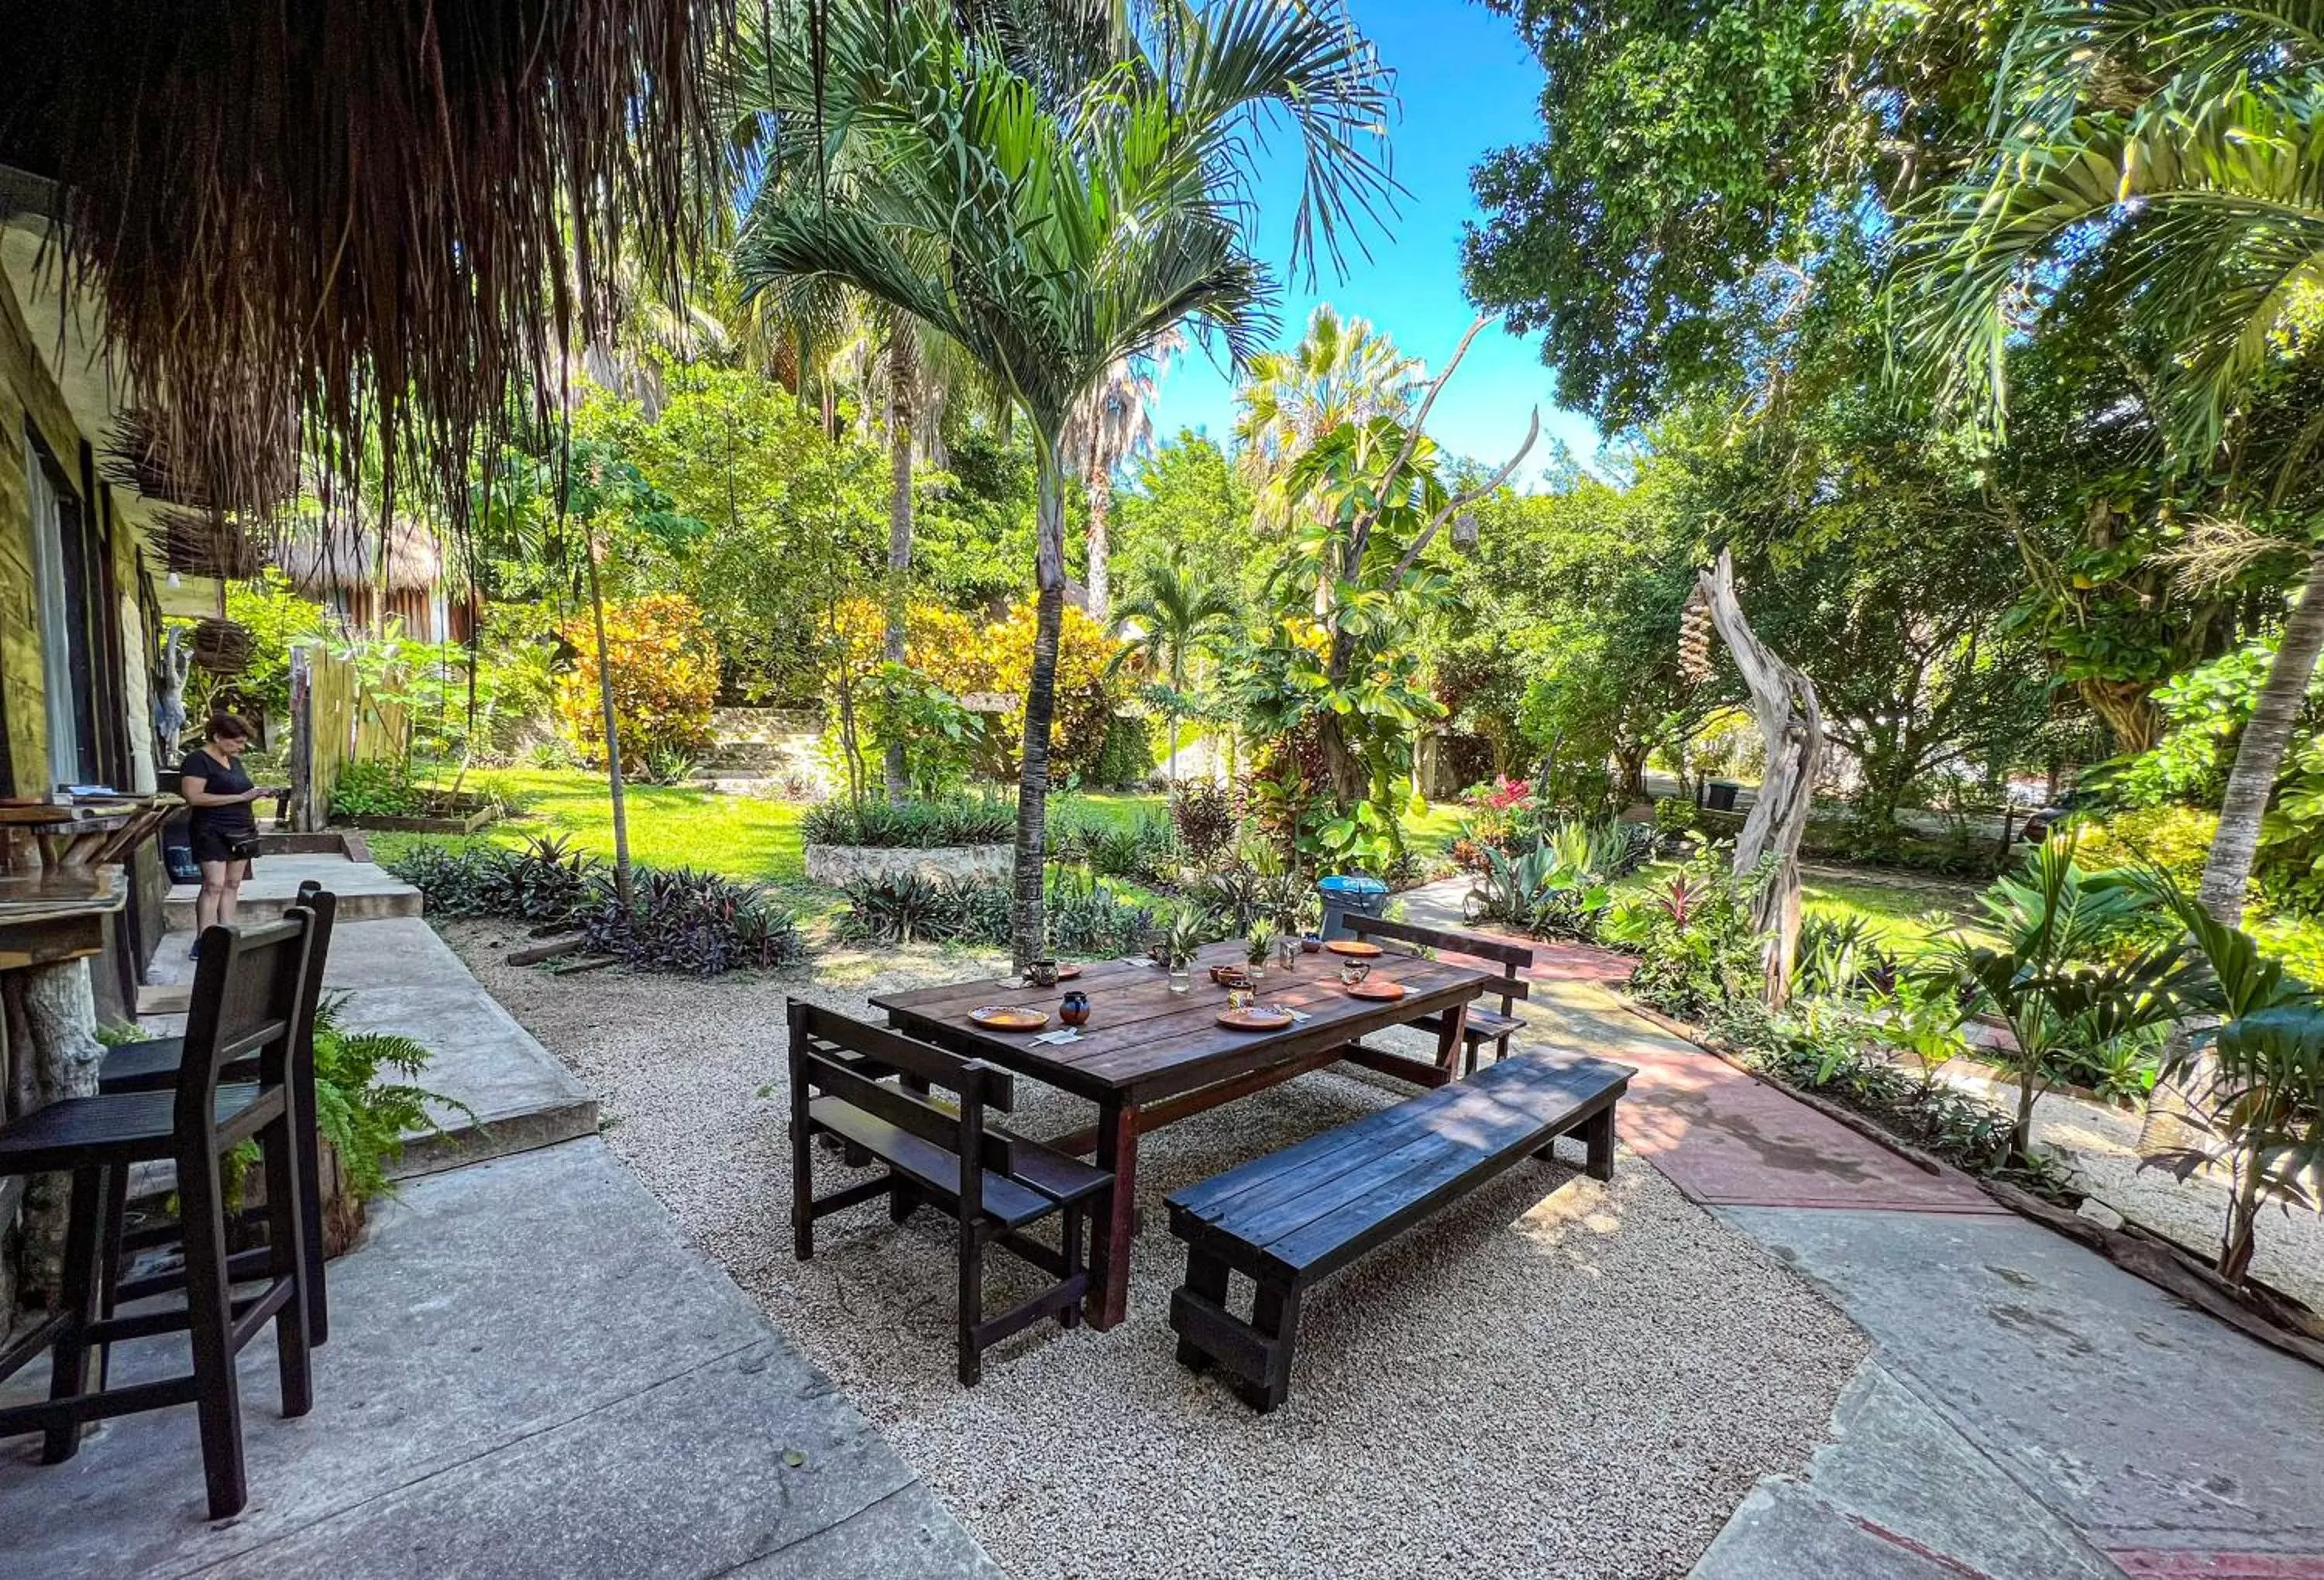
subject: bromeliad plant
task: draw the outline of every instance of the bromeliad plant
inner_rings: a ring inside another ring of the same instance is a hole
[[[1611,901],[1610,882],[1632,869],[1642,849],[1627,826],[1618,823],[1591,824],[1574,818],[1562,822],[1536,837],[1530,848],[1512,855],[1488,845],[1480,849],[1487,870],[1463,906],[1468,919],[1502,922],[1543,937],[1591,938]]]
[[[2324,1211],[2324,1006],[2312,987],[2287,974],[2282,960],[2264,956],[2251,934],[2216,920],[2195,897],[2158,869],[2145,869],[2133,881],[2180,922],[2208,968],[2207,977],[2187,998],[2191,1006],[2220,1018],[2166,1055],[2163,1075],[2191,1093],[2196,1123],[2208,1134],[2206,1142],[2169,1149],[2153,1161],[2182,1180],[2206,1166],[2225,1168],[2232,1187],[2217,1271],[2233,1285],[2245,1281],[2254,1254],[2258,1211],[2264,1201]]]
[[[2121,1044],[2150,1036],[2181,1014],[2200,974],[2182,942],[2151,942],[2154,895],[2120,872],[2089,873],[2076,863],[2071,839],[2053,838],[2038,849],[2022,877],[2000,878],[1983,896],[1979,934],[1956,932],[1939,942],[1920,967],[1926,980],[1956,992],[1962,1021],[1978,1013],[1992,1014],[2005,1023],[2015,1041],[2018,1096],[2010,1144],[2013,1161],[2030,1162],[2034,1105],[2060,1066],[2099,1066]]]

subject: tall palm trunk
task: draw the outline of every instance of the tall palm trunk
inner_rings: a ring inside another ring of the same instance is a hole
[[[2324,550],[2312,556],[2306,586],[2287,621],[2265,684],[2242,736],[2224,791],[2218,823],[2208,857],[2198,896],[2204,908],[2224,924],[2240,925],[2266,807],[2324,644]],[[2208,1054],[2196,1061],[2184,1088],[2158,1084],[2152,1092],[2137,1147],[2144,1155],[2187,1143],[2189,1130],[2200,1127],[2190,1111],[2208,1108],[2216,1068]],[[2222,1272],[2250,1255],[2249,1228],[2231,1208],[2218,1265]],[[2181,1055],[2190,1031],[2183,1023],[2172,1030],[2171,1056]]]
[[[1111,497],[1111,478],[1094,470],[1085,484],[1089,515],[1086,590],[1089,614],[1102,628],[1107,624],[1110,607],[1110,515]]]
[[[632,900],[632,868],[626,816],[625,787],[613,688],[610,674],[610,657],[598,565],[598,549],[592,519],[584,516],[585,548],[598,658],[598,676],[607,761],[614,847],[614,879],[617,897],[625,910]]]
[[[2208,858],[2200,892],[2200,902],[2214,917],[2229,926],[2240,923],[2265,810],[2324,644],[2324,550],[2312,556],[2306,586],[2287,621],[2267,679],[2244,732],[2224,792],[2218,828]]]
[[[1037,575],[1037,629],[1033,660],[1024,706],[1019,806],[1014,858],[1014,898],[1011,941],[1013,960],[1019,969],[1045,954],[1044,882],[1046,857],[1046,811],[1049,749],[1065,589],[1063,480],[1052,441],[1039,443]]]
[[[904,664],[907,648],[907,593],[913,530],[912,479],[915,374],[909,334],[900,324],[892,332],[889,387],[891,485],[883,656],[890,664]],[[885,742],[883,767],[888,798],[893,804],[907,797],[905,747],[900,738]]]

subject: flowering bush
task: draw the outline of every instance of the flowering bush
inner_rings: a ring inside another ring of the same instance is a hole
[[[625,772],[641,772],[659,754],[701,754],[712,744],[711,714],[718,686],[719,653],[696,604],[681,595],[655,594],[605,608],[606,636],[613,651],[612,680]],[[601,767],[605,760],[595,625],[586,614],[567,623],[561,635],[579,652],[576,663],[558,681],[555,706],[561,729],[586,763]]]
[[[1531,782],[1522,779],[1513,781],[1504,776],[1497,777],[1493,785],[1484,791],[1481,798],[1484,804],[1498,811],[1506,812],[1531,799],[1533,793]]]

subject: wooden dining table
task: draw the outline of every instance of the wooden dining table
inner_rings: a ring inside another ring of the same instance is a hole
[[[1257,986],[1258,998],[1303,1015],[1280,1030],[1244,1031],[1220,1024],[1229,991],[1208,978],[1209,965],[1242,962],[1242,946],[1232,942],[1207,947],[1197,958],[1190,990],[1173,994],[1163,969],[1143,958],[1084,963],[1076,978],[1042,988],[1017,980],[977,980],[873,996],[893,1029],[1087,1098],[1097,1106],[1097,1125],[1086,1131],[1044,1141],[1062,1151],[1088,1153],[1114,1178],[1110,1204],[1094,1226],[1087,1320],[1097,1328],[1111,1327],[1125,1316],[1142,1134],[1337,1062],[1348,1061],[1434,1089],[1455,1079],[1468,1006],[1498,978],[1477,967],[1390,951],[1371,960],[1369,982],[1400,985],[1405,997],[1392,1002],[1355,997],[1341,984],[1341,958],[1327,952],[1302,955],[1289,970],[1271,962]],[[968,1018],[986,1005],[1025,1006],[1045,1011],[1053,1032],[1062,996],[1074,988],[1088,995],[1092,1015],[1079,1038],[1065,1043],[1038,1043],[1033,1033],[986,1030]],[[1427,1017],[1439,1017],[1433,1062],[1365,1045],[1365,1034]]]

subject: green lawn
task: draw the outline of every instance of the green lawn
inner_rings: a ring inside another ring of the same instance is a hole
[[[630,842],[634,860],[662,868],[687,866],[752,880],[795,884],[803,878],[802,804],[753,796],[731,795],[687,786],[632,785],[628,793]],[[603,776],[584,771],[506,768],[472,770],[465,787],[497,791],[523,817],[502,822],[469,840],[438,842],[518,844],[540,833],[563,835],[583,850],[609,858],[613,851],[611,805]],[[371,836],[375,859],[388,860],[427,836],[383,833]]]

